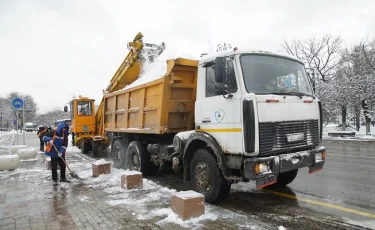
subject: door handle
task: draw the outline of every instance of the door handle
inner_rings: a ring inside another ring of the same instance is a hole
[[[212,121],[210,120],[202,120],[202,123],[210,123]]]

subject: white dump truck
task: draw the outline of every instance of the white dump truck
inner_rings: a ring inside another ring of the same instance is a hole
[[[143,47],[141,39],[134,41],[140,44],[138,49],[132,48],[127,57],[116,73],[110,85],[115,84],[118,90],[105,93],[101,106],[102,110],[96,124],[100,139],[108,138],[115,167],[141,171],[145,176],[150,175],[161,166],[169,165],[176,171],[182,170],[186,181],[191,180],[194,191],[204,194],[207,202],[214,203],[226,198],[233,183],[254,180],[257,188],[286,186],[295,179],[298,169],[308,167],[310,174],[321,170],[325,162],[325,148],[320,145],[322,138],[322,109],[320,101],[316,98],[311,82],[301,61],[292,57],[281,54],[249,50],[236,50],[205,55],[199,60],[184,58],[177,58],[165,61],[164,66],[152,68],[164,71],[160,76],[148,76],[156,73],[143,73],[145,79],[152,79],[138,84],[132,84],[142,79],[140,68],[142,61],[138,56]],[[94,108],[93,99],[77,98],[72,105],[88,103]],[[78,117],[77,108],[72,107],[73,118]],[[95,116],[95,111],[90,111],[91,116]],[[118,82],[123,83],[120,88]]]

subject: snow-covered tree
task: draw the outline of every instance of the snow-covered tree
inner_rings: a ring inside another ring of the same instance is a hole
[[[41,125],[45,125],[49,126],[49,127],[53,125],[55,121],[63,119],[69,119],[69,117],[70,113],[67,113],[59,109],[56,109],[52,110],[42,114],[39,114],[36,119],[38,124]]]
[[[33,122],[35,119],[37,107],[37,105],[34,100],[34,99],[31,95],[27,94],[23,94],[19,92],[12,92],[8,94],[7,99],[10,106],[10,108],[12,112],[12,120],[15,119],[16,119],[16,109],[11,106],[11,103],[14,98],[20,98],[25,100],[25,106],[24,104],[25,114],[25,122]],[[22,110],[23,108],[22,107],[19,111],[19,118],[22,119]]]
[[[8,99],[4,98],[5,97],[0,97],[0,131],[4,129],[9,130],[11,127],[13,119],[12,114],[11,108],[11,104],[9,103]]]
[[[373,39],[369,44],[365,45],[366,42],[365,41],[362,45],[362,50],[364,55],[367,62],[371,69],[372,68],[374,72],[375,70],[375,39]]]
[[[352,106],[355,112],[357,130],[359,130],[360,124],[360,117],[361,107],[364,111],[366,122],[366,133],[369,133],[371,120],[370,113],[368,109],[368,103],[375,101],[375,73],[370,65],[367,61],[366,57],[362,49],[362,45],[357,45],[346,49],[342,52],[341,59],[341,64],[337,70],[337,76],[334,81],[337,94],[336,101],[343,105]]]

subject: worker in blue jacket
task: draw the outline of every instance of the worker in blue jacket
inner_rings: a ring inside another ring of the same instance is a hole
[[[60,170],[60,182],[64,182],[69,183],[69,182],[66,178],[65,172],[66,170],[66,166],[61,158],[65,159],[65,155],[67,144],[67,137],[64,137],[68,134],[67,129],[68,128],[65,122],[61,122],[56,129],[57,130],[52,130],[45,134],[43,141],[47,143],[45,154],[46,155],[51,157],[51,164],[52,178],[55,186],[57,183],[57,164],[59,164]]]

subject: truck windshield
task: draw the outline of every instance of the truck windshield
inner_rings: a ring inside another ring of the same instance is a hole
[[[248,93],[261,94],[275,94],[298,95],[312,96],[313,95],[311,87],[305,72],[304,66],[299,62],[280,57],[266,55],[252,54],[245,54],[240,57],[245,86]]]

